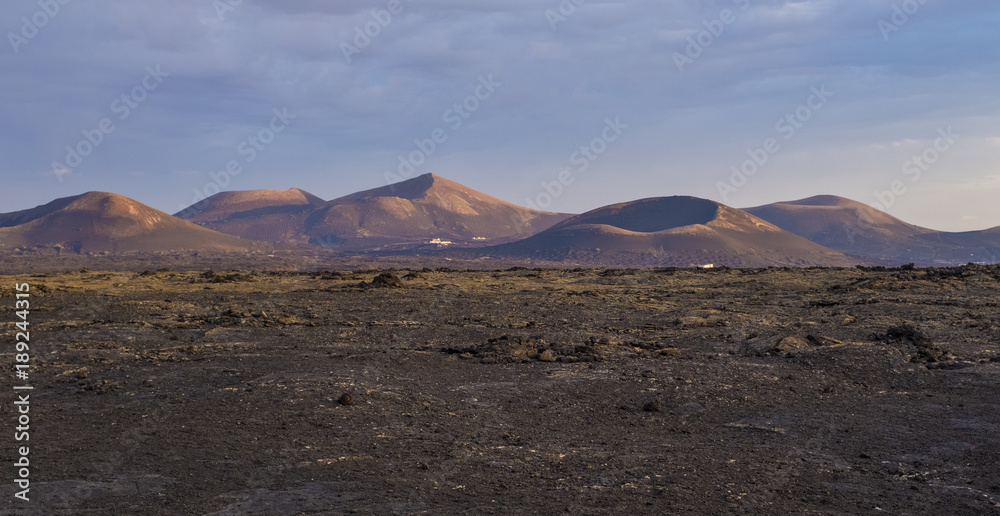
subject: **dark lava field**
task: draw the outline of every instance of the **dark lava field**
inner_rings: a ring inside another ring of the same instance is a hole
[[[10,372],[3,409],[5,463],[0,513],[10,515],[658,514],[1000,514],[1000,267],[971,265],[953,269],[678,269],[453,271],[448,269],[297,272],[211,271],[69,272],[2,277],[3,369]],[[31,501],[14,498],[15,450],[14,283],[31,284]]]

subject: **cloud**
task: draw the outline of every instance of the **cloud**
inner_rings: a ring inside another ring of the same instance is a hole
[[[970,179],[961,183],[961,188],[967,190],[979,192],[986,190],[1000,190],[1000,175],[989,175]]]

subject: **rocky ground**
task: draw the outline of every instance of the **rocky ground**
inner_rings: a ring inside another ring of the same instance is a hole
[[[580,270],[275,272],[227,271],[66,272],[2,277],[3,370],[14,370],[14,282],[31,283],[31,502],[15,499],[12,466],[0,494],[0,513],[13,515],[478,514],[1000,514],[1000,313],[1000,267],[969,266],[953,269]],[[3,404],[5,462],[15,456],[13,390]]]

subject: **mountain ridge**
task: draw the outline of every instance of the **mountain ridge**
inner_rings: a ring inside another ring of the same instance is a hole
[[[945,232],[913,225],[857,201],[834,195],[820,195],[739,210],[710,200],[687,196],[654,197],[608,205],[577,215],[539,211],[510,203],[434,174],[424,174],[401,182],[344,195],[328,201],[299,188],[221,192],[172,216],[116,193],[96,191],[57,199],[33,208],[0,214],[0,248],[57,245],[80,252],[195,249],[246,251],[266,242],[299,246],[318,246],[364,252],[385,251],[424,252],[446,245],[474,247],[487,252],[556,260],[596,260],[599,254],[622,263],[662,261],[687,266],[716,261],[740,266],[842,264],[852,260],[888,264],[952,265],[1000,261],[1000,226],[979,231]]]
[[[514,243],[487,248],[484,252],[505,256],[553,261],[575,261],[608,265],[703,266],[763,267],[768,266],[851,266],[863,261],[823,247],[747,213],[710,200],[687,196],[648,198],[605,206],[570,218],[536,235]]]
[[[911,224],[857,201],[835,196],[815,196],[804,199],[778,202],[744,209],[748,213],[756,215],[796,234],[825,246],[845,253],[864,256],[891,264],[915,263],[923,265],[958,265],[978,261],[996,261],[1000,253],[1000,227],[985,230],[956,233],[935,230]]]
[[[354,193],[331,200],[308,218],[306,230],[314,241],[332,240],[344,245],[382,244],[415,245],[434,239],[460,241],[465,243],[507,241],[527,237],[564,219],[569,215],[535,210],[514,204],[478,191],[434,174],[424,174],[402,182]]]

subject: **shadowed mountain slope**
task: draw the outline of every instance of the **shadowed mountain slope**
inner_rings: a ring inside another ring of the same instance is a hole
[[[534,236],[521,241],[484,250],[484,254],[548,260],[564,260],[615,265],[697,266],[711,264],[738,267],[787,266],[852,266],[859,261],[795,235],[748,213],[704,199],[676,196],[645,199],[606,206],[568,219]]]
[[[307,244],[309,239],[304,230],[306,218],[318,207],[324,204],[324,200],[301,189],[294,188],[287,190],[260,190],[220,192],[176,214],[180,217],[207,228],[244,238],[283,244]]]
[[[959,233],[942,232],[910,224],[862,203],[841,197],[823,195],[795,201],[781,202],[744,210],[784,229],[827,247],[849,254],[867,257],[892,264],[899,264],[912,262],[922,265],[962,264],[978,261],[996,261],[1000,253],[1000,227],[990,230]]]

